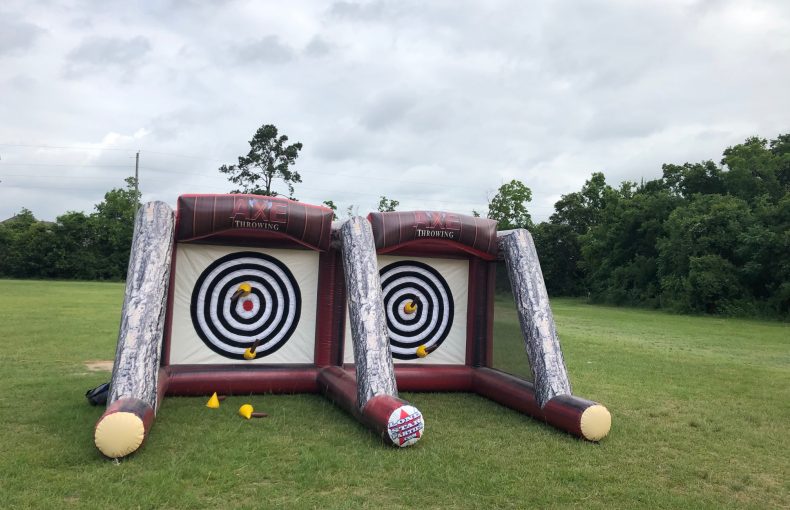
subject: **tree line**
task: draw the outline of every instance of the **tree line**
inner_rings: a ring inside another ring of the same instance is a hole
[[[95,206],[95,211],[90,214],[70,211],[58,217],[55,222],[38,221],[30,210],[24,208],[13,217],[0,223],[0,277],[93,280],[121,280],[125,278],[130,252],[135,214],[139,204],[140,195],[135,191],[135,179],[131,177],[126,179],[126,188],[115,188],[106,193],[103,201]]]
[[[561,196],[549,220],[535,225],[519,224],[532,230],[549,293],[553,295],[584,296],[598,302],[667,308],[679,311],[731,315],[790,317],[790,135],[784,134],[771,141],[756,137],[726,149],[719,164],[712,161],[662,165],[662,178],[639,183],[623,182],[617,188],[608,184],[603,173],[593,173],[579,191]]]
[[[790,134],[771,140],[753,137],[725,150],[719,164],[712,161],[662,165],[662,178],[638,183],[626,181],[612,187],[601,172],[593,173],[580,190],[560,197],[549,220],[534,224],[527,208],[533,192],[518,179],[502,185],[489,201],[487,216],[497,221],[498,229],[527,228],[533,233],[549,293],[556,296],[583,296],[594,302],[666,308],[684,312],[790,318]],[[37,221],[27,208],[0,225],[0,277],[120,280],[125,277],[133,230],[134,214],[140,203],[131,177],[126,187],[109,191],[91,214],[70,212],[58,217],[54,223]],[[292,169],[302,144],[287,144],[288,138],[271,125],[263,125],[250,142],[250,153],[239,158],[239,164],[219,167],[238,188],[231,191],[278,196],[272,185],[281,179],[288,188],[288,197],[294,199],[294,186],[302,177]],[[400,203],[381,195],[377,210],[393,212]],[[323,203],[337,212],[332,200]],[[353,215],[353,205],[345,213]]]

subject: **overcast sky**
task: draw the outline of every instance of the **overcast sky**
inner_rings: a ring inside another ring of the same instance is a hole
[[[296,198],[313,204],[332,199],[343,209],[354,204],[361,215],[375,208],[380,194],[401,201],[401,208],[485,212],[487,200],[502,183],[518,178],[533,190],[532,215],[535,220],[547,219],[560,195],[578,190],[592,171],[603,171],[610,183],[659,177],[662,163],[720,159],[722,150],[755,134],[769,139],[790,131],[790,7],[789,1],[551,1],[342,2],[178,1],[135,2],[3,0],[0,13],[0,220],[26,207],[47,221],[69,210],[91,211],[109,190],[134,173],[134,153],[139,150],[142,199],[174,202],[180,193],[226,193],[233,187],[216,169],[250,150],[247,142],[261,124],[274,124],[292,140],[305,144],[296,166],[304,182],[296,186]]]

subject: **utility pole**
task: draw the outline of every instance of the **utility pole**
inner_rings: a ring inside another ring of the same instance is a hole
[[[135,171],[135,199],[139,208],[139,201],[140,203],[139,196],[139,159],[140,151],[138,150],[136,154]]]

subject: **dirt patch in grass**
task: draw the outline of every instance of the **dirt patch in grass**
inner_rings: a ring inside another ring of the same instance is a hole
[[[110,360],[90,360],[84,362],[85,367],[91,372],[112,371],[114,361]]]

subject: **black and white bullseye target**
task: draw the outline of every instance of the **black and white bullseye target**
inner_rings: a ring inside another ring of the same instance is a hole
[[[301,311],[301,297],[299,285],[288,267],[276,258],[260,252],[245,251],[228,254],[214,261],[199,275],[192,291],[190,309],[193,326],[198,335],[210,349],[226,358],[242,360],[245,349],[249,348],[257,341],[256,355],[259,359],[273,353],[282,347],[294,332],[299,322]]]
[[[429,265],[414,260],[394,262],[380,269],[380,275],[391,349],[394,358],[405,360],[419,359],[418,348],[438,348],[445,340],[453,325],[454,311],[454,302],[452,293],[448,284],[440,273]]]

